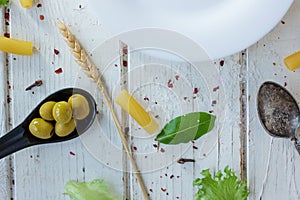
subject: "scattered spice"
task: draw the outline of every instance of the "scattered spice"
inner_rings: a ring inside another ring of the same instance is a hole
[[[55,49],[54,50],[54,54],[57,55],[60,53],[59,50]]]
[[[164,153],[166,151],[164,150],[166,149],[162,148],[161,147],[160,152]]]
[[[176,162],[180,164],[185,164],[187,162],[195,162],[195,160],[193,159],[189,159],[181,158]],[[177,178],[178,178],[178,177],[177,176]]]
[[[55,70],[56,75],[57,74],[61,74],[63,72],[62,68],[57,68],[59,69]]]
[[[42,19],[42,22],[45,18],[44,15],[40,15],[39,17],[41,21]]]
[[[217,103],[217,101],[215,100],[212,101],[212,106],[216,105]]]
[[[71,156],[75,156],[75,153],[71,151],[70,150],[70,154]]]
[[[144,101],[149,101],[149,99],[150,98],[146,97],[145,96]]]
[[[197,150],[199,148],[197,146],[193,146],[193,149]]]
[[[170,179],[173,179],[174,177],[174,175],[172,175],[171,174]]]
[[[167,86],[168,84],[168,88],[173,88],[174,86],[171,80],[169,80]]]
[[[284,82],[284,87],[288,86],[287,85],[287,82]]]
[[[126,67],[128,66],[128,61],[124,60],[123,61],[123,66]]]
[[[281,24],[285,24],[285,21],[281,20]]]
[[[224,65],[224,60],[221,60],[220,62],[220,66],[223,67]]]
[[[7,11],[4,16],[5,20],[9,20],[10,19],[10,15]]]
[[[28,91],[35,87],[39,87],[43,84],[42,80],[36,80],[36,81],[25,89],[25,91]]]
[[[175,78],[177,80],[179,80],[179,75],[176,75]]]
[[[154,191],[150,188],[149,191],[152,192]]]
[[[41,8],[42,6],[41,2],[40,4],[39,2],[37,5],[37,8]]]
[[[194,88],[193,94],[198,94],[199,90],[198,88]]]
[[[165,188],[161,188],[162,192],[166,192],[166,189]]]
[[[4,37],[9,38],[10,38],[10,33],[4,33]]]
[[[220,88],[218,85],[217,87],[213,88],[213,92],[215,92],[219,90]]]
[[[137,151],[137,147],[136,146],[132,146],[132,150],[135,151]]]

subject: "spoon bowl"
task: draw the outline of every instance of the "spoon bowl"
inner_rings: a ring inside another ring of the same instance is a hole
[[[300,115],[300,111],[298,105],[296,101],[290,93],[283,87],[276,83],[272,82],[266,82],[261,85],[257,97],[257,109],[260,121],[263,126],[268,134],[274,137],[288,138],[294,141],[296,148],[299,153],[299,143],[297,137],[297,130],[299,126]]]
[[[47,97],[36,106],[34,110],[30,113],[22,123],[2,137],[0,139],[0,159],[10,154],[25,148],[36,145],[51,143],[55,143],[67,141],[77,137],[82,134],[93,124],[96,114],[96,103],[92,95],[84,90],[77,88],[67,88],[58,91],[54,93]],[[39,109],[45,102],[52,101],[58,102],[61,101],[68,101],[68,98],[74,94],[80,94],[84,96],[87,100],[89,105],[90,111],[88,115],[85,119],[81,120],[76,120],[76,128],[72,133],[67,136],[63,137],[58,136],[54,133],[52,137],[48,139],[41,139],[34,136],[30,133],[29,129],[29,125],[32,120],[41,116],[39,114]]]

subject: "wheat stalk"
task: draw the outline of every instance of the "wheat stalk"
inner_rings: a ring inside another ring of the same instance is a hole
[[[89,79],[96,83],[106,101],[111,113],[119,134],[123,145],[126,152],[129,158],[138,182],[140,186],[145,200],[149,200],[150,199],[147,192],[146,188],[142,179],[141,174],[138,168],[131,151],[128,145],[124,131],[123,131],[119,121],[113,108],[113,106],[106,90],[102,82],[99,70],[97,68],[93,63],[88,55],[77,39],[75,37],[68,29],[66,25],[62,22],[58,21],[57,24],[61,34],[64,36],[66,42],[70,48],[73,54],[76,59],[76,62],[80,65],[82,69]]]

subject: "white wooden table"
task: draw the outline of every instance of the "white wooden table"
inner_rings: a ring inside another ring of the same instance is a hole
[[[188,163],[181,165],[176,162],[157,170],[157,162],[138,162],[140,169],[156,169],[142,175],[151,199],[192,199],[197,189],[192,187],[192,182],[203,169],[209,168],[213,171],[223,168],[227,165],[234,169],[243,179],[247,178],[250,191],[249,199],[277,200],[300,199],[300,157],[290,141],[283,139],[274,139],[268,136],[258,121],[256,109],[256,95],[260,84],[267,80],[272,80],[286,86],[296,98],[300,100],[300,69],[293,72],[288,71],[283,64],[283,57],[300,50],[300,0],[295,1],[288,13],[272,32],[246,50],[228,57],[214,61],[214,66],[219,74],[225,95],[216,95],[216,103],[223,103],[225,113],[221,128],[216,130],[218,134],[217,143],[207,155],[200,155],[203,138],[188,147],[182,157],[195,159],[196,163]],[[31,9],[22,9],[17,0],[12,0],[8,8],[1,10],[0,35],[9,33],[11,37],[33,41],[36,51],[32,57],[26,57],[0,53],[0,95],[1,135],[19,124],[36,105],[45,97],[55,91],[68,86],[78,86],[78,75],[80,70],[58,32],[55,24],[58,19],[64,21],[85,47],[90,52],[109,36],[103,29],[100,22],[85,9],[85,0],[38,1]],[[140,189],[133,175],[114,169],[111,163],[98,161],[81,139],[75,139],[65,143],[32,147],[16,153],[0,161],[0,199],[31,200],[47,199],[51,200],[68,199],[64,194],[64,184],[69,180],[88,181],[98,178],[105,179],[122,199],[143,199]],[[147,75],[128,67],[124,69],[118,62],[106,67],[104,75],[109,88],[113,91],[114,85],[125,70],[136,72],[125,77],[128,87],[137,87],[136,96],[146,106],[161,105],[161,109],[165,109],[167,119],[179,113],[173,110],[176,106],[167,107],[167,96],[157,94],[156,88],[139,89],[139,77],[155,76],[157,68],[147,68]],[[205,100],[201,93],[202,79],[195,75],[191,66],[171,63],[166,64],[189,81],[191,91],[199,87],[199,94],[191,94],[180,101],[191,100],[184,104],[186,110],[210,111],[211,107],[204,107],[201,98]],[[108,112],[99,94],[97,101],[102,118],[100,123],[108,137],[122,148]],[[155,151],[151,138],[141,142],[133,137],[129,141],[134,153]],[[132,120],[123,115],[122,122],[131,134],[144,134],[136,126]],[[176,79],[169,70],[163,69],[162,74],[166,79],[165,84],[171,80],[175,88],[164,89],[160,92],[178,90]],[[137,66],[153,59],[148,57],[132,54],[129,61]],[[30,91],[25,91],[26,87],[39,79],[43,80],[43,85]],[[128,164],[125,154],[121,152],[119,156],[121,168],[126,168]],[[53,71],[61,67],[64,73],[58,74]],[[99,151],[108,151],[103,147],[99,146]],[[59,50],[60,54],[54,55],[54,49]],[[149,100],[145,99],[147,93]],[[160,148],[159,153],[163,153]]]

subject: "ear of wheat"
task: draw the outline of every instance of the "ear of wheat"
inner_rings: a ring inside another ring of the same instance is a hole
[[[79,42],[63,22],[57,21],[57,25],[67,44],[70,48],[73,54],[76,59],[76,61],[81,67],[83,71],[88,77],[92,81],[96,83],[102,94],[109,108],[116,126],[125,150],[128,156],[134,172],[136,176],[138,182],[141,188],[143,196],[145,200],[150,200],[149,196],[141,176],[141,174],[138,168],[131,151],[127,143],[126,137],[124,132],[117,117],[110,99],[101,79],[100,73],[96,66],[95,66],[86,52]]]

